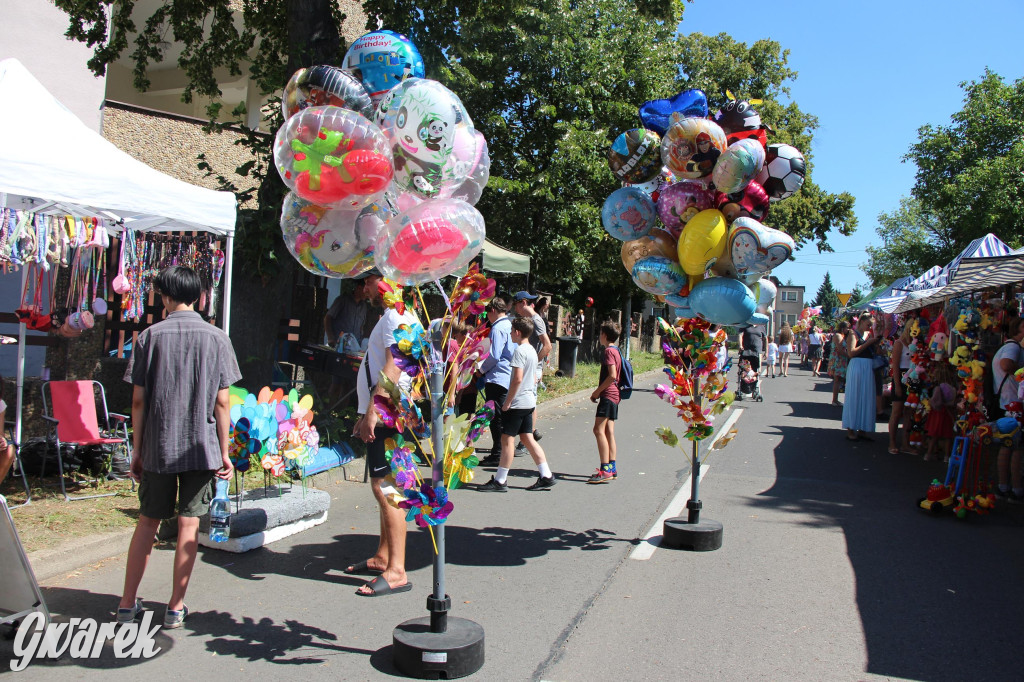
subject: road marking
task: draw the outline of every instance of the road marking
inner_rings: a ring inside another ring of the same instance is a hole
[[[692,480],[692,471],[681,486],[660,517],[656,520],[640,543],[629,555],[630,559],[641,561],[650,559],[659,546],[665,520],[681,515],[690,496],[690,491]],[[739,418],[744,410],[737,407],[718,431],[708,446],[709,450],[725,434],[729,431]],[[711,465],[701,465],[698,477],[698,484],[703,481]]]

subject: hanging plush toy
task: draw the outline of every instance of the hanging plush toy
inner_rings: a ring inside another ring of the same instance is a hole
[[[949,329],[944,317],[940,315],[930,326],[928,332],[928,346],[932,359],[937,362],[941,361],[947,357],[948,353]]]

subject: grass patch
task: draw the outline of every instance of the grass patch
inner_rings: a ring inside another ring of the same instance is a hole
[[[542,403],[546,401],[566,396],[585,389],[594,390],[598,385],[598,378],[600,374],[600,363],[577,363],[575,376],[571,378],[545,375],[544,381],[547,386],[538,394],[538,402]],[[636,376],[661,367],[663,363],[661,353],[650,353],[639,351],[631,352],[630,360]]]

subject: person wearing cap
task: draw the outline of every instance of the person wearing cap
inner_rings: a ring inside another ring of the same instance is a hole
[[[342,340],[347,333],[359,343],[370,335],[365,331],[368,326],[372,329],[376,321],[370,313],[382,275],[375,267],[357,278],[353,290],[349,293],[342,292],[334,301],[324,317],[324,326],[328,345],[339,352],[344,352]],[[341,396],[351,396],[356,386],[356,380],[354,376],[333,377],[329,394],[332,403]]]
[[[516,316],[531,320],[533,324],[533,331],[528,340],[537,353],[538,361],[536,373],[536,384],[540,383],[544,365],[551,352],[552,345],[547,330],[547,325],[543,317],[536,312],[533,303],[539,297],[526,291],[519,291],[513,297]],[[525,445],[521,442],[516,446],[517,454],[525,454],[526,450]],[[535,428],[533,431],[534,439],[539,441],[542,436]],[[534,414],[534,427],[537,422],[537,415]]]
[[[496,296],[487,304],[486,311],[487,320],[490,325],[490,353],[480,366],[480,371],[484,377],[484,388],[485,400],[494,402],[495,412],[490,425],[492,440],[492,447],[489,455],[479,462],[486,466],[495,466],[500,462],[501,452],[501,438],[503,425],[501,408],[507,396],[512,376],[511,362],[515,347],[511,337],[512,324],[507,315],[508,303],[500,296]]]

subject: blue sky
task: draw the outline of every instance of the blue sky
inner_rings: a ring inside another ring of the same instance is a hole
[[[979,79],[987,66],[1010,82],[1024,76],[1024,60],[1020,58],[1021,28],[1024,24],[1024,3],[1020,0],[983,0],[975,2],[904,0],[841,2],[834,0],[784,0],[748,5],[697,0],[686,5],[680,33],[725,34],[749,44],[763,38],[775,40],[790,51],[788,66],[800,75],[789,84],[793,100],[805,111],[818,116],[820,125],[814,140],[813,177],[820,186],[831,192],[850,191],[856,198],[857,232],[849,238],[834,234],[828,240],[837,253],[820,255],[813,245],[799,251],[794,262],[786,263],[773,271],[782,280],[805,286],[812,297],[828,271],[839,292],[849,292],[856,283],[867,284],[867,277],[856,267],[867,260],[864,248],[881,242],[875,231],[878,213],[894,210],[913,185],[916,167],[900,162],[923,124],[947,124],[951,115],[963,106],[959,82]]]

